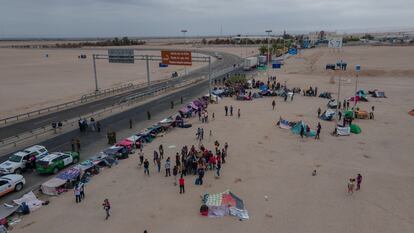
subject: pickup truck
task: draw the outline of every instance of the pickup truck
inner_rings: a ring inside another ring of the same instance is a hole
[[[32,156],[35,156],[37,160],[42,158],[48,154],[48,152],[46,148],[42,146],[36,145],[31,147],[30,147],[22,151],[17,152],[11,155],[8,160],[0,164],[0,174],[4,175],[7,174],[20,174],[27,168],[26,166],[29,160]]]

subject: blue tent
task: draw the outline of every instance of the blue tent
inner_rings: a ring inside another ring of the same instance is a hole
[[[306,134],[306,130],[307,126],[303,121],[299,121],[296,125],[291,128],[292,133],[296,134],[300,134],[302,126],[304,128],[305,132],[305,136],[309,137],[313,137],[317,134],[316,133],[314,130],[310,130],[309,134]]]

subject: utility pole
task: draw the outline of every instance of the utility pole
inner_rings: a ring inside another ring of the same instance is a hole
[[[186,29],[182,29],[181,32],[183,33],[184,45],[186,45],[187,44],[186,37],[187,30]],[[185,67],[184,74],[187,75],[187,70],[185,66],[184,69]]]
[[[145,55],[146,65],[147,72],[147,76],[148,90],[152,89],[151,88],[150,73],[149,60],[148,55]]]
[[[358,63],[356,66],[355,64],[356,78],[355,83],[354,102],[354,107],[355,107],[357,103],[356,99],[358,88],[357,90],[358,86],[359,73],[361,69],[361,67]]]
[[[267,30],[265,31],[268,35],[267,36],[267,51],[268,49],[267,54],[267,67],[266,72],[267,70],[266,74],[267,72],[267,78],[269,78],[268,70],[270,65],[270,56],[271,58],[270,51],[270,32],[271,34],[272,30]]]
[[[97,76],[96,67],[96,59],[95,54],[92,55],[93,59],[93,68],[94,72],[95,88],[95,92],[98,92],[99,91],[98,84]]]
[[[211,88],[211,80],[212,82],[211,77],[211,56],[208,57],[209,69],[209,75],[208,73],[209,77],[209,103],[211,99],[211,93],[212,95]]]

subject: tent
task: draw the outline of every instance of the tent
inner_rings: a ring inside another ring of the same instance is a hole
[[[367,92],[365,90],[361,89],[356,92],[356,96],[362,97],[366,99],[367,97]]]
[[[289,122],[288,120],[280,119],[278,123],[277,124],[280,128],[285,129],[291,129],[295,124],[296,126],[296,122]]]
[[[58,188],[62,186],[65,185],[66,182],[67,181],[59,178],[52,178],[41,185],[41,190],[44,194],[49,195],[58,195],[57,187]]]
[[[240,219],[250,219],[247,211],[245,208],[243,200],[238,197],[234,194],[228,190],[224,191],[226,192],[211,194],[205,194],[202,199],[203,206],[200,208],[200,212],[204,212],[210,217],[220,217],[228,215],[236,217]]]
[[[351,132],[351,131],[350,127],[346,126],[347,127],[343,127],[338,125],[336,128],[336,135],[339,136],[349,136]]]
[[[361,132],[361,128],[359,126],[355,124],[351,124],[350,128],[350,132],[356,134],[362,133]]]
[[[331,109],[327,109],[320,117],[320,119],[327,121],[331,121],[333,118],[335,114],[335,111]]]
[[[377,98],[386,98],[385,93],[384,91],[374,91],[372,95],[372,97]]]
[[[19,199],[13,200],[13,202],[19,205],[22,205],[22,203],[26,203],[26,204],[29,208],[30,212],[32,212],[42,207],[42,201],[39,200],[32,191],[30,191],[24,195]]]
[[[67,180],[76,180],[80,175],[81,169],[77,167],[73,167],[68,169],[67,169],[58,174],[57,177],[58,178],[66,181]]]
[[[4,219],[15,213],[19,207],[19,206],[15,205],[17,206],[8,205],[2,204],[4,205],[0,205],[0,220]]]
[[[321,98],[332,99],[332,96],[330,92],[323,92],[319,94],[320,99]]]
[[[302,126],[305,130],[305,136],[309,137],[313,137],[317,134],[316,133],[314,130],[310,130],[309,134],[306,133],[306,131],[307,125],[302,121],[300,121],[296,123],[291,129],[291,131],[295,134],[300,134]]]

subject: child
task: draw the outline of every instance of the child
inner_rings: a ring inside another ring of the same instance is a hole
[[[181,193],[185,193],[185,188],[184,184],[185,186],[185,181],[182,175],[181,176],[179,180],[180,191],[180,195]]]

